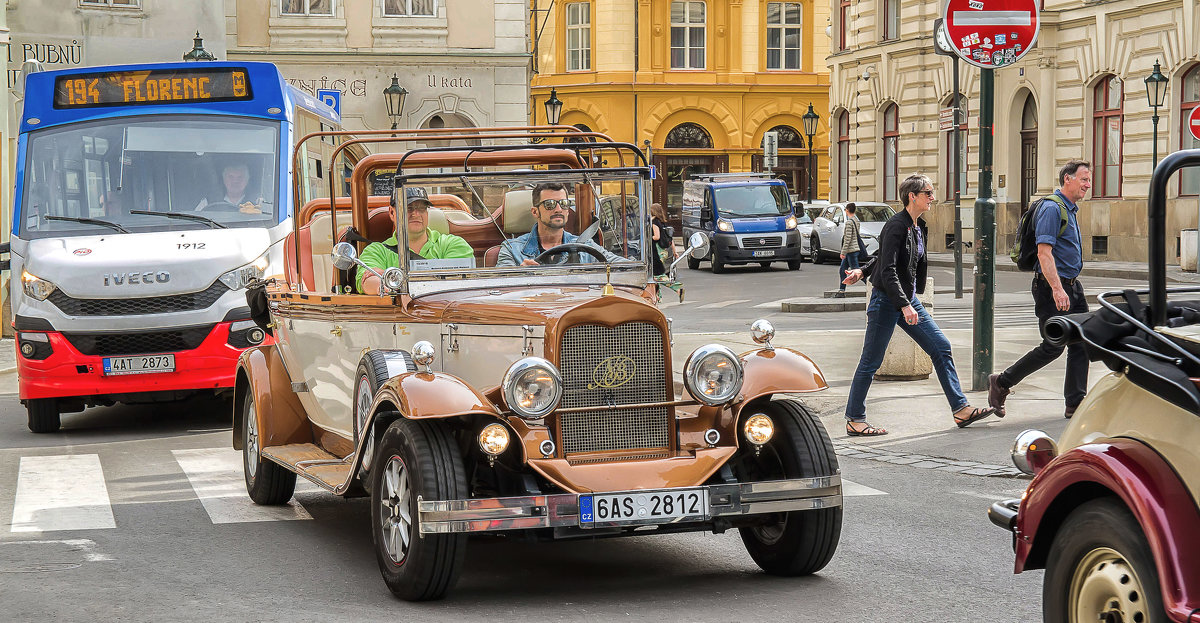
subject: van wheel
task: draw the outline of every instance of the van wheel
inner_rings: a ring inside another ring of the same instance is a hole
[[[771,418],[775,425],[775,435],[757,455],[745,448],[732,466],[739,483],[837,475],[839,471],[837,459],[830,439],[821,421],[801,403],[794,400],[766,400],[742,410],[744,414],[762,413]],[[771,523],[739,528],[744,545],[755,562],[768,574],[783,576],[810,575],[826,566],[837,549],[842,525],[843,511],[841,506],[827,508],[777,513],[771,517]]]
[[[296,474],[273,462],[262,457],[260,453],[258,427],[254,397],[247,394],[243,404],[243,458],[244,474],[249,497],[258,505],[281,505],[290,500],[295,492]]]
[[[722,274],[726,272],[726,267],[725,263],[716,249],[713,249],[711,259],[712,274]]]
[[[687,265],[690,270],[698,270],[700,267],[701,260],[693,257],[689,254],[686,261]]]
[[[34,433],[48,433],[57,432],[61,425],[57,398],[44,398],[42,399],[29,399],[25,401],[28,418],[28,429]]]
[[[803,260],[801,259],[791,260],[787,262],[787,266],[788,270],[795,271],[800,269]]]
[[[443,421],[426,422],[398,419],[389,426],[381,439],[375,463],[371,471],[371,531],[378,564],[385,583],[394,595],[404,600],[417,601],[440,599],[454,585],[464,561],[467,537],[465,533],[419,534],[418,498],[427,501],[464,499],[468,497],[467,481],[462,457],[452,432]]]

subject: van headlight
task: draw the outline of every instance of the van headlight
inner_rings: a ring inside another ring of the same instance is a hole
[[[28,296],[39,301],[43,301],[57,289],[57,286],[51,282],[40,278],[30,273],[26,270],[23,270],[22,277],[22,285],[24,293]]]
[[[238,290],[247,287],[250,283],[263,277],[269,265],[269,261],[266,253],[265,253],[252,262],[222,274],[218,279],[231,290]]]
[[[502,388],[507,405],[519,416],[525,419],[539,419],[550,413],[558,405],[562,392],[561,376],[556,367],[548,361],[539,357],[526,357],[512,364],[503,377]]]
[[[725,232],[732,232],[734,229],[732,222],[728,220],[720,217],[717,221],[717,226],[718,230]]]
[[[713,406],[725,403],[734,398],[741,389],[743,381],[743,367],[736,355],[728,348],[715,344],[709,344],[696,349],[688,358],[684,367],[684,380],[686,389],[697,400],[707,405]]]
[[[798,225],[798,221],[795,216],[788,216],[785,220],[785,230],[791,230],[796,229]]]

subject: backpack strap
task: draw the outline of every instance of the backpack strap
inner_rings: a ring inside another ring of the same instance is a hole
[[[1067,208],[1064,201],[1055,193],[1048,196],[1043,201],[1052,201],[1059,206],[1061,226],[1058,233],[1058,237],[1062,237],[1066,230],[1069,223],[1068,209]]]

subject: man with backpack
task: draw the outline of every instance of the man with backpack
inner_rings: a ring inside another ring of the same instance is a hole
[[[1021,270],[1034,270],[1032,293],[1043,341],[1004,371],[989,377],[989,405],[997,410],[997,416],[1005,416],[1004,404],[1011,388],[1025,378],[1058,358],[1064,347],[1052,345],[1044,339],[1044,324],[1050,317],[1089,311],[1084,290],[1078,279],[1082,266],[1082,240],[1077,221],[1078,203],[1088,193],[1092,182],[1090,164],[1082,160],[1070,160],[1059,171],[1060,186],[1053,195],[1036,201],[1022,219],[1018,229],[1018,241],[1011,254]],[[1066,405],[1065,417],[1070,418],[1086,394],[1087,385],[1088,361],[1083,344],[1067,346],[1067,360],[1064,393]]]

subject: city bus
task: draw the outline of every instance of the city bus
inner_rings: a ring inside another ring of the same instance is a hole
[[[335,146],[301,144],[300,171],[292,172],[291,149],[306,133],[339,129],[339,114],[316,98],[287,84],[274,64],[253,62],[206,62],[89,67],[28,73],[19,135],[10,248],[12,320],[16,338],[20,398],[27,410],[29,430],[42,433],[58,431],[63,413],[79,412],[90,406],[183,400],[201,393],[228,395],[234,383],[235,364],[242,350],[270,339],[251,319],[244,291],[250,283],[282,273],[283,239],[293,228],[292,174],[312,178],[301,186],[301,201],[329,194],[321,157]]]

